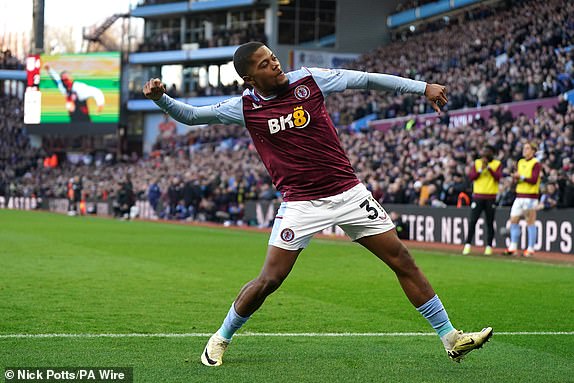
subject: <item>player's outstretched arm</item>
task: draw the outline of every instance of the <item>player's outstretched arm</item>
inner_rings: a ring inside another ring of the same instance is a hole
[[[448,102],[446,94],[446,87],[439,84],[428,84],[425,82],[382,73],[372,73],[349,70],[338,70],[329,72],[334,75],[330,76],[334,79],[341,78],[338,82],[339,86],[328,88],[330,90],[341,91],[345,89],[362,89],[382,91],[390,91],[400,93],[408,93],[424,95],[429,101],[436,112],[440,114],[440,108]],[[331,80],[331,83],[337,83],[337,80]]]
[[[200,107],[195,107],[173,99],[166,94],[166,88],[159,78],[155,78],[148,81],[143,88],[143,93],[145,97],[151,100],[174,119],[182,123],[190,125],[216,123],[228,123],[219,117],[213,105]]]

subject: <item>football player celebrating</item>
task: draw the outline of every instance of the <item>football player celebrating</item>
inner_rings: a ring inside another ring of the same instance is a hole
[[[174,100],[165,94],[165,87],[158,78],[145,83],[143,94],[176,120],[190,125],[212,123],[237,124],[245,126],[252,138],[255,147],[284,200],[278,211],[270,237],[266,258],[259,276],[246,284],[238,294],[220,328],[209,340],[201,356],[202,363],[208,366],[219,366],[233,335],[282,283],[291,271],[300,253],[309,243],[313,235],[335,225],[339,225],[351,239],[368,249],[394,271],[402,288],[410,301],[438,333],[450,358],[458,362],[469,352],[482,346],[492,336],[492,328],[488,327],[477,333],[464,333],[454,328],[442,303],[404,245],[398,238],[391,219],[362,183],[358,180],[338,138],[337,133],[324,104],[325,99],[330,93],[353,89],[364,89],[425,95],[436,112],[447,102],[446,90],[444,86],[382,74],[353,71],[304,68],[284,74],[278,59],[268,47],[258,41],[241,45],[235,52],[233,61],[236,71],[250,87],[242,95],[212,106],[194,107]]]

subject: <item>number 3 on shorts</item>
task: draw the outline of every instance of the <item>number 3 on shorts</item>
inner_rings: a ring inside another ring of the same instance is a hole
[[[372,220],[376,219],[379,215],[379,214],[376,208],[371,206],[368,199],[365,199],[360,205],[361,210],[363,208],[367,209],[365,210],[370,213],[367,217]]]

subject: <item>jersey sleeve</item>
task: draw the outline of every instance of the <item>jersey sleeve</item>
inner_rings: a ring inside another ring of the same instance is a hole
[[[325,97],[334,92],[340,92],[349,89],[359,89],[385,91],[391,91],[401,93],[411,93],[424,95],[427,84],[424,82],[387,74],[373,73],[342,69],[331,69],[307,68],[315,80]]]
[[[343,70],[337,69],[309,68],[302,68],[310,73],[325,97],[332,93],[337,92],[341,92],[347,89],[348,75],[345,74]]]
[[[228,99],[214,105],[213,106],[217,117],[221,123],[226,124],[239,124],[245,127],[245,123],[243,113],[243,104],[242,97],[234,97],[229,99]]]
[[[244,120],[242,106],[242,101],[241,97],[234,97],[216,104],[199,107],[195,107],[176,100],[165,94],[158,100],[154,101],[157,106],[176,120],[182,123],[190,125],[205,124],[215,124],[219,123],[228,124],[236,124],[245,125]]]
[[[541,170],[541,164],[538,162],[536,162],[533,167],[532,170],[531,176],[529,178],[525,178],[524,181],[530,184],[534,185],[537,183],[540,176]]]

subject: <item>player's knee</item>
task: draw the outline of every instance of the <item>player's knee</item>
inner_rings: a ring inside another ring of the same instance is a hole
[[[270,276],[264,275],[266,276],[261,276],[257,278],[257,282],[259,287],[260,292],[264,295],[268,295],[272,293],[279,288],[282,283],[284,279],[280,277],[276,276]]]

